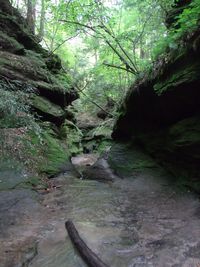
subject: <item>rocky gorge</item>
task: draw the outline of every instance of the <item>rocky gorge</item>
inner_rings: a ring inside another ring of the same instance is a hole
[[[8,1],[0,0],[0,92],[10,92],[14,95],[21,92],[31,109],[18,112],[18,117],[23,118],[28,114],[33,115],[39,128],[39,135],[29,132],[21,120],[13,127],[12,123],[5,129],[1,126],[1,130],[5,135],[2,140],[10,141],[12,149],[10,155],[23,151],[16,163],[10,160],[3,161],[3,145],[1,146],[0,185],[0,267],[82,267],[87,266],[73,245],[64,227],[66,220],[72,220],[86,244],[109,266],[118,267],[197,267],[200,263],[200,205],[199,201],[200,185],[199,169],[200,163],[200,91],[200,33],[198,29],[182,39],[179,46],[170,50],[156,61],[150,70],[142,74],[130,88],[118,111],[119,116],[115,118],[114,128],[112,130],[113,118],[108,118],[104,121],[79,113],[78,120],[70,104],[80,96],[71,81],[70,74],[63,70],[60,58],[56,55],[47,51],[38,43],[37,36],[31,34],[26,21]],[[168,14],[166,22],[167,27],[171,28],[176,18],[191,1],[178,1],[172,13]],[[26,150],[17,142],[16,136],[28,141],[32,144]],[[24,164],[30,156],[33,169],[29,164]],[[0,120],[6,115],[0,112]],[[105,118],[101,111],[98,116]]]

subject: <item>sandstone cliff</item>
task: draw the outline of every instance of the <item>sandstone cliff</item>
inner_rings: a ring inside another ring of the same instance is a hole
[[[130,89],[123,104],[120,109],[120,115],[116,123],[112,138],[119,140],[134,140],[141,144],[148,152],[186,184],[196,190],[200,190],[200,176],[199,172],[200,160],[200,32],[198,28],[197,30],[181,40],[177,49],[170,52],[167,57],[162,60],[158,60],[150,72],[146,74],[144,78],[138,80]]]

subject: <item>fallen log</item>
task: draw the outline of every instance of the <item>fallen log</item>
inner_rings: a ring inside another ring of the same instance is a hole
[[[109,266],[105,264],[85,243],[81,238],[72,221],[70,220],[68,220],[65,224],[65,226],[71,240],[75,247],[78,251],[80,255],[87,264],[90,267],[107,267]]]

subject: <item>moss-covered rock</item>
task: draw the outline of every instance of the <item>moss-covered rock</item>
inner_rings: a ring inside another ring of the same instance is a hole
[[[196,191],[200,192],[200,176],[199,172],[200,160],[200,117],[192,117],[173,124],[171,127],[163,129],[162,130],[150,133],[142,133],[137,137],[137,141],[145,147],[146,151],[152,155],[158,162],[169,170],[176,178],[178,183],[189,187]]]
[[[65,142],[67,150],[68,150],[71,155],[75,155],[80,154],[83,150],[81,142],[83,135],[79,128],[71,121],[70,121],[66,119],[60,130],[60,138]]]
[[[0,75],[11,85],[12,89],[15,87],[15,90],[21,90],[20,86],[12,86],[14,84],[21,82],[25,84],[27,88],[31,88],[32,93],[37,93],[41,98],[35,97],[34,104],[39,112],[39,114],[44,119],[55,123],[55,116],[60,118],[59,124],[63,123],[65,118],[65,113],[60,109],[65,109],[69,104],[78,97],[77,92],[72,88],[71,81],[68,74],[65,74],[62,70],[61,61],[59,57],[49,52],[41,47],[37,40],[37,37],[30,32],[25,19],[21,16],[17,10],[13,8],[9,2],[3,0],[0,9],[0,39],[1,43],[0,50]],[[45,110],[44,105],[41,101],[43,98],[49,101]],[[48,113],[52,116],[44,116],[48,108],[50,108]],[[52,102],[51,109],[49,102]],[[55,105],[59,106],[61,107],[56,107]]]
[[[200,118],[198,117],[192,117],[179,122],[172,126],[169,130],[169,136],[172,141],[173,139],[173,143],[176,148],[182,150],[183,153],[188,155],[188,156],[193,158],[200,159]]]
[[[47,99],[43,97],[36,95],[34,95],[31,102],[32,102],[32,106],[37,113],[40,117],[41,118],[46,121],[50,121],[54,123],[59,126],[62,122],[64,117],[65,117],[65,111],[59,106],[51,102]]]
[[[200,158],[200,122],[199,118],[200,110],[200,44],[199,40],[200,36],[200,31],[196,30],[185,42],[184,47],[178,48],[166,58],[164,63],[160,65],[159,61],[157,65],[159,68],[154,68],[141,79],[137,80],[135,84],[130,89],[119,111],[120,115],[115,125],[113,134],[112,135],[114,139],[135,140],[161,164],[170,170],[176,177],[179,182],[193,188],[193,190],[200,191],[200,178],[199,174]]]
[[[1,31],[0,32],[0,47],[3,51],[5,48],[5,50],[15,54],[23,55],[25,54],[25,50],[23,45],[18,42],[12,37],[10,37],[6,34]]]
[[[169,60],[166,58],[166,63],[161,66],[159,70],[152,69],[152,72],[148,73],[141,79],[137,80],[135,84],[130,89],[119,111],[120,115],[115,125],[115,129],[113,135],[114,138],[128,138],[141,132],[157,130],[163,127],[166,127],[200,112],[200,65],[199,61],[200,51],[200,42],[198,41],[200,36],[200,31],[198,30],[192,34],[190,39],[188,39],[184,49],[179,49],[171,55],[169,55]]]
[[[28,133],[27,137],[31,142],[31,146],[30,144],[29,149],[26,154],[35,160],[34,166],[36,169],[37,173],[44,174],[50,177],[72,170],[72,167],[70,161],[70,152],[67,148],[64,141],[63,143],[56,133],[52,128],[52,126],[48,123],[44,123],[40,126],[42,126],[42,130],[39,135],[32,131]]]
[[[124,177],[128,177],[132,178],[135,177],[135,173],[137,173],[146,169],[151,170],[149,169],[157,168],[157,164],[147,155],[146,154],[145,156],[143,152],[141,152],[141,148],[136,145],[134,145],[130,143],[126,144],[120,143],[114,143],[111,148],[110,152],[109,153],[108,162],[110,166],[115,172],[118,176],[122,178]]]
[[[173,74],[169,75],[169,76],[168,80],[167,77],[163,82],[162,80],[158,82],[154,85],[154,89],[156,93],[160,95],[164,92],[168,90],[172,90],[177,87],[183,85],[188,84],[192,82],[198,81],[200,72],[200,62],[197,62],[190,65],[186,66],[185,67],[184,65],[182,69],[174,69],[174,70]]]
[[[56,54],[52,54],[52,52],[46,60],[46,64],[48,69],[52,71],[54,73],[59,73],[59,71],[60,71],[62,67],[61,60]]]
[[[60,142],[57,138],[53,132],[47,132],[47,131],[43,133],[43,139],[45,143],[44,150],[45,155],[45,159],[43,163],[42,163],[40,167],[40,171],[41,171],[49,175],[49,176],[53,176],[61,172],[64,172],[66,167],[69,165],[69,155],[68,151],[63,148]]]
[[[100,154],[104,151],[108,149],[111,145],[111,136],[114,120],[112,119],[108,119],[100,122],[99,125],[92,129],[88,131],[87,132],[82,139],[83,148],[85,153],[95,153],[93,152]]]
[[[76,148],[77,143],[80,142],[75,125],[70,125],[70,122],[66,125],[65,119],[70,117],[67,108],[78,96],[77,92],[73,89],[70,75],[65,73],[62,69],[61,60],[58,56],[46,50],[38,43],[37,36],[33,35],[30,31],[26,21],[12,5],[6,0],[1,0],[0,9],[0,90],[10,91],[10,94],[23,95],[23,107],[27,106],[27,109],[23,109],[13,115],[16,119],[17,123],[25,117],[30,117],[35,128],[28,124],[9,124],[9,128],[21,126],[25,128],[24,134],[21,138],[22,143],[17,148],[20,153],[20,161],[24,163],[24,168],[28,168],[37,173],[43,173],[49,176],[53,176],[59,173],[72,169],[69,158]],[[1,115],[2,128],[6,126],[2,118],[5,112],[4,109]],[[34,111],[37,119],[36,122],[30,113]],[[66,127],[64,138],[59,134]],[[18,100],[21,104],[22,97]],[[70,143],[74,139],[75,144]],[[73,137],[77,133],[77,138]],[[19,129],[15,129],[17,133]]]
[[[111,139],[112,129],[114,121],[113,119],[109,119],[101,123],[95,128],[89,131],[86,137],[94,139],[109,139],[107,140]]]

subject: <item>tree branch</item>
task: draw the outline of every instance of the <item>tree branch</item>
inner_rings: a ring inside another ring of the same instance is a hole
[[[124,54],[128,59],[132,65],[136,74],[138,73],[138,72],[137,68],[135,64],[131,58],[120,43],[119,41],[114,35],[106,26],[107,25],[103,24],[98,27],[100,27],[109,35],[110,35],[119,47]]]
[[[52,54],[58,49],[66,42],[78,36],[79,33],[78,33],[74,36],[72,36],[66,39],[62,42],[52,51],[51,52]]]
[[[59,21],[72,24],[87,28],[97,33],[99,32],[95,30],[94,27],[84,24],[81,23],[76,21],[63,20],[59,20]]]
[[[91,99],[84,91],[83,93],[83,90],[79,88],[76,86],[75,85],[75,89],[77,89],[77,91],[83,94],[88,100],[90,102],[96,106],[104,112],[110,116],[113,117],[113,113],[112,115],[111,113],[107,111],[102,107]]]
[[[122,55],[121,57],[121,55],[116,48],[112,45],[108,39],[105,40],[106,42],[115,53],[116,54],[117,54],[119,58],[126,67],[128,69],[130,69],[133,74],[137,74],[138,73],[134,70],[136,69],[133,69],[130,65],[123,57]]]
[[[126,67],[128,69],[130,69],[133,74],[137,74],[138,72],[136,67],[119,42],[111,32],[103,25],[91,26],[81,23],[77,21],[61,20],[59,21],[69,23],[76,25],[89,29],[102,37],[102,38],[115,53]],[[114,39],[114,40],[132,64],[132,67],[129,63],[120,53],[111,43],[108,39],[104,34],[97,30],[99,28],[104,29],[105,32]]]
[[[129,69],[127,69],[125,68],[120,66],[107,63],[104,62],[103,65],[105,65],[105,66],[114,68],[123,70],[127,72],[130,72],[132,74],[136,74],[134,73]]]

